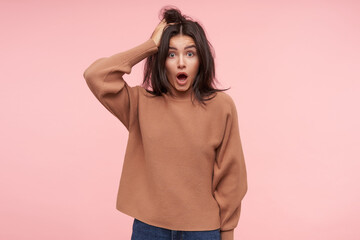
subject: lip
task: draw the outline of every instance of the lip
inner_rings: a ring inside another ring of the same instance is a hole
[[[185,75],[187,76],[185,77],[188,77],[187,73],[183,72],[179,72],[176,76],[177,77],[182,74]]]
[[[188,75],[184,72],[179,72],[176,76],[176,80],[178,84],[178,85],[183,86],[187,84],[188,80]],[[186,77],[185,81],[180,81],[178,77],[180,75],[185,75]]]

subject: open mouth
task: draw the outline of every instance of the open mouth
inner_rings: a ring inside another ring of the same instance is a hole
[[[177,74],[177,79],[181,81],[185,81],[187,78],[188,77],[186,73],[181,73]]]

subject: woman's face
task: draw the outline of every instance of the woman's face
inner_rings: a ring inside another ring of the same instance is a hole
[[[169,51],[165,63],[166,72],[167,78],[171,86],[171,90],[175,95],[177,97],[186,97],[192,92],[191,86],[194,80],[197,75],[199,67],[199,60],[196,49],[195,43],[192,37],[185,35],[176,35],[171,38],[169,42]]]

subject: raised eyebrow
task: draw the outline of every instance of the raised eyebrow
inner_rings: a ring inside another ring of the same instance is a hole
[[[190,45],[188,46],[187,46],[183,49],[195,48],[196,50],[196,46],[194,45]],[[177,48],[169,46],[169,49],[179,50]]]

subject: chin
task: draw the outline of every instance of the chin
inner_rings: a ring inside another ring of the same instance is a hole
[[[176,90],[179,91],[184,92],[188,91],[190,87],[177,87]]]

